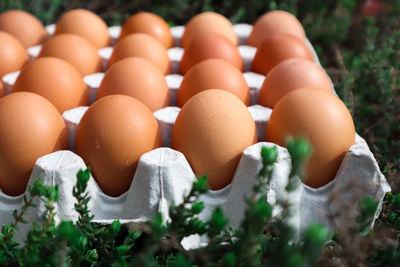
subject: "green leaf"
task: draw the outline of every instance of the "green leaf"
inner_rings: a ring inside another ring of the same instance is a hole
[[[196,202],[192,204],[191,211],[195,214],[199,214],[204,208],[205,207],[203,202]]]
[[[289,139],[286,145],[290,154],[292,158],[295,162],[303,162],[311,153],[311,148],[308,142],[305,138],[299,138],[297,139]]]
[[[209,222],[210,231],[210,235],[216,235],[220,233],[226,225],[228,221],[224,216],[224,215],[221,208],[217,207],[214,211]]]
[[[198,178],[197,181],[194,182],[193,186],[193,190],[197,192],[202,193],[206,192],[208,189],[207,180],[207,176],[202,176]]]
[[[324,245],[328,240],[329,236],[328,230],[322,225],[320,224],[312,224],[314,225],[309,226],[307,230],[305,231],[303,239],[303,255],[308,258],[310,262],[314,262],[317,261]]]
[[[121,224],[119,220],[114,220],[116,221],[113,221],[109,228],[112,233],[114,233],[114,234],[119,232],[121,227]]]
[[[272,216],[272,212],[273,208],[267,201],[265,197],[262,197],[258,199],[256,203],[255,202],[253,208],[255,213],[264,218],[267,218]]]
[[[261,154],[264,165],[271,165],[275,163],[277,159],[277,151],[275,146],[273,147],[267,147],[263,146],[261,150]]]
[[[222,266],[231,267],[237,266],[237,258],[235,254],[236,253],[230,252],[226,254],[222,260]]]

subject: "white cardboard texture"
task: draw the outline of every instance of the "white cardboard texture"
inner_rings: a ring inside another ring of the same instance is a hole
[[[3,76],[1,81],[3,85],[5,95],[7,95],[11,93],[12,91],[12,87],[16,81],[20,73],[20,71],[15,71],[17,72],[14,72],[7,74]]]
[[[271,112],[269,108],[256,105],[248,108],[256,123],[259,143],[245,149],[231,184],[219,191],[210,191],[201,197],[206,207],[198,217],[207,221],[217,205],[222,207],[230,225],[235,227],[239,225],[245,210],[244,197],[250,197],[262,164],[260,150],[263,145],[277,147],[278,157],[268,193],[268,202],[273,203],[279,198],[289,198],[293,204],[293,216],[290,222],[299,234],[311,223],[319,222],[325,225],[333,232],[333,223],[346,223],[346,218],[339,217],[333,222],[328,218],[329,213],[339,214],[346,204],[364,195],[371,196],[381,203],[384,195],[390,189],[365,141],[357,135],[356,144],[349,149],[334,180],[321,188],[313,189],[301,183],[297,190],[289,195],[284,191],[290,170],[290,158],[286,149],[271,143],[265,143],[265,129]],[[122,219],[126,222],[149,220],[158,211],[168,220],[168,206],[173,202],[177,204],[181,203],[183,196],[189,192],[192,184],[196,178],[183,154],[166,147],[147,152],[141,157],[130,188],[127,192],[118,197],[109,197],[103,193],[93,178],[89,180],[87,191],[91,198],[89,205],[97,222],[108,223],[115,219]],[[58,151],[38,159],[31,175],[30,182],[42,176],[46,184],[54,185],[58,184],[60,188],[60,198],[56,205],[56,221],[77,219],[77,215],[73,208],[75,201],[71,193],[76,180],[78,170],[87,168],[82,159],[71,151]],[[172,128],[180,109],[176,107],[168,107],[154,112],[160,126],[164,146],[170,146]],[[0,191],[0,225],[12,222],[12,211],[23,206],[23,196],[11,197]],[[87,107],[80,107],[64,112],[63,117],[67,125],[72,151],[76,128]],[[252,104],[256,103],[258,92],[265,78],[265,76],[249,72],[244,74],[252,93]],[[93,101],[104,74],[100,73],[88,76],[84,78]],[[184,239],[182,244],[188,249],[205,245],[208,238],[194,235]],[[173,101],[183,77],[175,74],[166,76]],[[251,25],[235,25],[235,30],[238,34],[240,44],[246,44],[246,38],[251,31]],[[42,218],[44,209],[43,203],[39,203],[37,208],[31,210],[25,217],[29,221]],[[241,46],[240,50],[249,67],[255,52],[254,47]],[[171,28],[174,38],[175,44],[179,44],[184,27],[179,26]],[[175,58],[178,64],[184,50],[171,48],[169,52],[171,58]],[[17,74],[3,77],[2,82],[11,88],[17,76]],[[21,240],[31,226],[24,226],[16,239]],[[114,41],[120,28],[116,27],[109,31],[114,33]],[[353,194],[349,187],[356,187],[361,194]],[[317,63],[318,59],[309,41],[308,44],[313,52]]]

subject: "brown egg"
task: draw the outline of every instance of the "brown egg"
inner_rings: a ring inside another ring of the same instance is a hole
[[[112,95],[103,98],[95,102],[87,111],[80,122],[77,128],[75,145],[77,154],[83,158],[86,164],[92,168],[92,172],[98,184],[105,194],[112,196],[118,196],[127,191],[130,186],[139,160],[142,154],[152,150],[161,146],[161,136],[158,123],[150,110],[143,104],[139,101],[131,97],[123,95]]]
[[[282,62],[272,69],[268,74],[260,90],[258,98],[258,103],[263,106],[273,108],[276,104],[283,96],[292,91],[301,87],[312,87],[319,88],[327,92],[333,92],[332,84],[326,72],[319,66],[311,61],[299,58],[292,58],[294,59],[289,59]]]
[[[108,46],[110,43],[110,39],[108,29],[106,24],[99,16],[92,12],[88,10],[80,9],[75,9],[67,12],[57,21],[55,35],[66,33],[70,33],[78,35],[88,40],[98,49]]]
[[[350,113],[341,100],[335,95],[316,88],[309,87],[305,87],[290,92],[279,101],[273,110],[266,130],[266,140],[277,144],[281,146],[285,146],[285,141],[290,137],[305,137],[309,142],[313,150],[311,157],[305,167],[305,184],[314,188],[320,187],[333,180],[344,156],[348,150],[355,142],[355,127]]]
[[[184,52],[182,59],[180,63],[180,73],[184,74],[192,67],[198,63],[204,60],[212,58],[217,58],[225,60],[236,66],[239,70],[243,71],[243,61],[241,56],[237,47],[225,37],[217,33],[206,33],[194,39],[187,48]]]
[[[41,44],[47,37],[45,29],[41,22],[34,16],[24,11],[20,10],[10,10],[0,14],[0,31],[8,32],[19,40],[25,48]]]
[[[22,194],[25,190],[32,170],[37,159],[40,157],[50,153],[68,148],[68,141],[65,123],[55,107],[46,99],[36,94],[25,92],[21,92],[8,95],[0,99],[0,187],[6,194],[14,196]]]
[[[163,74],[167,75],[167,74],[171,73],[171,65],[167,50],[164,45],[155,38],[149,35],[141,33],[134,34],[130,34],[118,42],[115,46],[111,57],[108,62],[108,67],[112,66],[115,62],[128,57],[139,57],[147,59],[157,66]]]
[[[212,89],[200,92],[191,98],[182,108],[173,127],[172,140],[172,148],[183,153],[193,169],[197,176],[208,175],[208,181],[209,187],[213,190],[221,189],[229,184],[232,179],[241,156],[244,149],[257,142],[257,134],[254,121],[250,113],[241,100],[234,95],[226,91]]]
[[[297,37],[303,41],[306,39],[306,36],[303,28],[301,24],[295,16],[285,11],[279,10],[271,11],[265,14],[257,20],[253,27],[253,29],[248,39],[248,45],[257,47],[262,44],[264,40],[273,36],[273,35],[283,33],[292,35]]]
[[[0,32],[0,78],[5,75],[11,72],[17,71],[27,62],[29,58],[27,53],[24,47],[16,38],[9,34],[5,32]]]
[[[153,112],[169,105],[170,101],[170,95],[167,83],[163,74],[155,65],[146,59],[135,57],[131,57],[119,61],[107,70],[98,90],[97,95],[97,100],[107,95],[118,94],[128,95],[137,99],[143,103]]]
[[[4,96],[5,94],[3,84],[4,83],[0,82],[0,98]]]
[[[266,75],[271,69],[281,62],[287,59],[292,58],[303,58],[312,61],[314,60],[313,56],[310,50],[301,39],[297,38],[297,37],[285,34],[277,34],[270,38],[268,38],[259,46],[252,62],[252,71],[258,73]]]
[[[72,34],[59,34],[44,43],[41,51],[38,57],[56,57],[65,60],[71,64],[80,72],[82,76],[85,76],[93,73],[102,71],[102,66],[100,57],[95,46],[87,40],[82,37],[78,35]]]
[[[250,104],[250,94],[248,85],[241,72],[233,65],[221,59],[209,59],[201,62],[192,67],[185,75],[177,93],[177,104],[180,108],[194,95],[204,90],[217,88],[231,92],[244,102],[245,106]]]
[[[159,40],[166,48],[171,48],[173,45],[173,38],[168,24],[159,16],[155,14],[147,12],[138,12],[126,20],[123,24],[121,29],[121,33],[119,38],[120,40],[126,36],[133,33],[143,33],[148,34]]]
[[[181,45],[183,48],[187,48],[192,40],[205,33],[211,32],[218,33],[224,36],[229,40],[236,46],[238,45],[238,38],[235,32],[232,24],[227,18],[220,14],[213,12],[205,12],[199,14],[195,16],[186,24],[184,33],[181,40]]]
[[[84,83],[81,75],[71,64],[61,59],[50,57],[42,57],[24,66],[12,89],[13,92],[17,92],[24,91],[36,93],[46,98],[62,113],[66,110],[79,106],[83,106],[88,105],[89,101],[85,83]]]

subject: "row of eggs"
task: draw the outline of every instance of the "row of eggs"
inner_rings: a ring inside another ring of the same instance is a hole
[[[45,33],[45,29],[36,18],[26,12],[12,10],[0,14],[1,50],[5,55],[0,55],[2,61],[8,63],[1,66],[5,69],[0,69],[0,76],[18,70],[28,59],[27,53],[23,51],[23,44],[34,45],[42,45],[39,57],[57,57],[65,60],[75,66],[83,76],[101,71],[101,60],[96,50],[110,44],[110,36],[105,23],[97,15],[86,10],[73,10],[68,12],[61,17],[55,26],[55,31],[49,40]],[[265,74],[276,64],[285,59],[292,57],[301,57],[313,60],[312,55],[304,43],[305,37],[304,31],[299,21],[292,14],[282,11],[272,11],[261,17],[255,24],[246,44],[259,48],[253,62],[253,72]],[[231,23],[224,16],[211,12],[205,12],[196,16],[187,23],[181,39],[181,46],[186,50],[180,65],[180,71],[183,75],[195,64],[206,58],[223,58],[243,71],[243,62],[237,48],[238,38]],[[144,12],[140,12],[130,17],[124,24],[119,35],[119,40],[108,63],[110,67],[117,61],[127,57],[143,57],[153,62],[165,75],[171,72],[171,66],[166,49],[171,47],[172,35],[167,23],[155,14]],[[6,36],[8,32],[22,43],[18,46],[10,35]]]
[[[187,70],[178,93],[177,102],[182,109],[174,126],[172,147],[184,154],[197,175],[208,174],[210,189],[219,189],[229,184],[243,150],[258,141],[253,119],[244,104],[249,104],[248,87],[240,71],[242,67],[231,62],[232,56],[220,57],[217,52],[224,53],[229,50],[216,48],[216,40],[225,40],[219,33],[203,33],[197,39],[199,43],[192,53],[196,58]],[[129,188],[137,162],[143,153],[162,145],[157,122],[151,112],[169,104],[169,91],[162,72],[158,66],[147,59],[129,56],[114,63],[108,69],[97,94],[97,101],[91,106],[78,126],[75,145],[76,151],[92,169],[95,178],[105,193],[114,196],[120,195]],[[282,45],[272,42],[276,49],[266,49],[270,54],[265,60],[261,60],[260,66],[267,69],[267,76],[260,92],[259,103],[274,108],[267,129],[267,140],[284,146],[286,135],[304,135],[310,140],[315,152],[308,163],[305,183],[317,188],[333,178],[344,154],[354,142],[355,134],[352,118],[345,106],[333,93],[329,78],[323,70],[313,62],[310,51],[301,49],[293,54],[285,45],[289,42],[283,41]],[[0,99],[0,125],[8,125],[0,128],[0,186],[6,194],[15,195],[24,192],[29,174],[37,158],[53,151],[68,148],[65,126],[59,113],[76,106],[88,104],[86,88],[78,71],[66,61],[52,57],[42,57],[25,66],[13,87],[13,94]],[[260,43],[258,54],[264,44],[283,37],[296,40],[296,35],[271,34],[271,29],[263,34],[273,36]],[[194,18],[186,26],[212,32],[216,27],[204,27],[205,23],[198,23]],[[221,15],[205,13],[208,22]],[[215,47],[210,53],[201,52],[202,47]],[[45,97],[49,102],[35,94],[25,93],[19,91],[31,91]],[[122,41],[139,34],[125,36]],[[59,91],[60,84],[67,84]],[[204,90],[216,88],[225,90]],[[186,42],[183,34],[182,45]],[[194,36],[192,43],[197,44]],[[279,14],[288,14],[279,10]],[[300,90],[293,90],[306,86]]]

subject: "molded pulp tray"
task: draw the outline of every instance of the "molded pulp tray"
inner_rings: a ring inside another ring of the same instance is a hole
[[[390,189],[365,141],[357,135],[356,142],[347,152],[334,180],[319,189],[310,188],[299,181],[300,186],[288,196],[285,190],[291,165],[287,150],[274,144],[264,142],[265,129],[272,109],[256,105],[258,93],[265,77],[249,71],[256,48],[244,45],[253,27],[247,24],[239,24],[234,26],[239,38],[239,50],[244,60],[245,66],[244,76],[249,85],[253,105],[249,109],[256,123],[259,142],[245,149],[231,184],[219,191],[210,191],[201,198],[205,205],[203,212],[198,216],[206,221],[217,206],[221,206],[231,226],[238,226],[244,215],[244,196],[250,196],[262,164],[260,153],[262,146],[277,146],[278,156],[268,196],[269,203],[274,203],[277,199],[287,197],[293,204],[293,216],[291,222],[299,234],[311,223],[322,223],[333,232],[334,223],[347,223],[345,217],[340,217],[340,211],[358,199],[369,195],[381,203],[384,196]],[[120,218],[123,222],[143,221],[151,219],[158,211],[168,220],[168,207],[173,202],[177,204],[181,203],[184,195],[188,193],[196,177],[183,154],[170,148],[172,127],[180,109],[176,107],[167,107],[153,113],[160,125],[164,147],[156,149],[142,155],[129,190],[119,197],[109,197],[102,192],[94,179],[89,180],[87,191],[91,198],[89,206],[97,222],[108,223]],[[74,210],[75,200],[72,195],[72,189],[76,182],[76,175],[79,170],[87,168],[82,159],[73,152],[76,126],[88,107],[80,107],[64,112],[63,116],[68,129],[71,146],[71,151],[60,151],[38,158],[30,178],[30,182],[43,176],[45,184],[59,185],[60,197],[55,206],[56,221],[77,219],[77,214]],[[13,220],[12,211],[23,206],[23,196],[11,197],[0,191],[0,226]],[[97,89],[104,74],[98,73],[84,77],[92,103],[95,98]],[[176,93],[182,79],[182,75],[172,74],[166,76],[171,94],[171,104],[175,104]],[[179,46],[168,50],[174,73],[178,73],[179,63],[184,50]],[[30,209],[26,216],[27,221],[42,220],[45,207],[39,200],[37,208]],[[191,236],[183,240],[182,245],[188,249],[198,247],[206,242],[206,237]],[[12,86],[18,76],[18,72],[3,76],[3,83],[7,93],[11,92]],[[99,50],[106,71],[107,61],[112,52],[112,46]],[[171,28],[177,46],[180,41],[184,27],[180,26]],[[32,225],[20,225],[17,239],[22,240]],[[110,35],[115,42],[121,27],[110,27]],[[27,49],[32,59],[40,52],[40,46]],[[314,54],[315,62],[319,62],[312,45],[307,41],[308,45]],[[47,29],[50,35],[55,29],[51,24]],[[334,213],[335,220],[330,219]],[[375,215],[378,216],[380,208]]]

